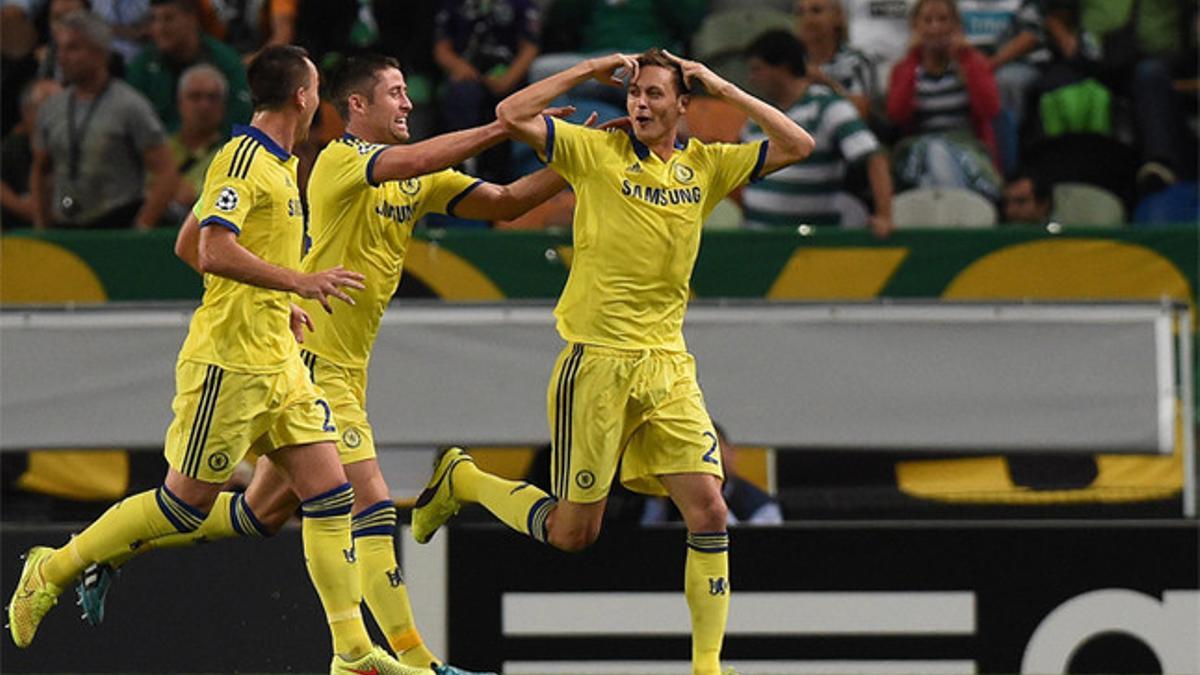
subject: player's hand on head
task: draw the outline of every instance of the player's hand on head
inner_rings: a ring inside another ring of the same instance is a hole
[[[711,94],[720,96],[722,86],[727,83],[702,63],[678,57],[664,49],[662,53],[679,66],[682,72],[684,83],[690,87],[698,82]]]
[[[363,289],[365,276],[360,273],[348,270],[340,265],[323,271],[302,275],[295,292],[303,297],[318,300],[327,313],[332,313],[333,309],[329,297],[337,298],[351,305],[356,303],[342,288]]]
[[[306,327],[310,332],[316,329],[311,318],[305,310],[293,303],[291,304],[290,327],[293,334],[297,342],[303,344],[304,342],[304,328]]]
[[[626,81],[632,81],[637,78],[638,66],[636,58],[627,54],[615,53],[605,57],[599,57],[592,60],[593,78],[602,83],[623,88]]]

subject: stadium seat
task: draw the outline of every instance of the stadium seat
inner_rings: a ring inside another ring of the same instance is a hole
[[[996,207],[986,198],[969,190],[958,188],[917,188],[900,193],[893,199],[893,218],[897,228],[950,228],[973,229],[994,227],[998,221]]]
[[[871,213],[865,203],[853,194],[843,191],[837,193],[834,198],[834,203],[841,216],[841,227],[845,229],[861,229],[867,227]]]
[[[741,208],[730,198],[726,197],[719,202],[702,225],[705,230],[731,230],[740,227],[742,216]]]
[[[790,14],[763,7],[747,7],[711,14],[704,19],[692,42],[692,50],[695,57],[723,77],[743,88],[748,87],[748,69],[743,51],[763,33],[776,29],[792,30],[794,20]]]
[[[1126,224],[1125,210],[1119,198],[1105,189],[1084,183],[1065,182],[1053,185],[1053,205],[1052,220],[1066,225],[1104,227],[1122,227]]]
[[[689,135],[705,142],[738,142],[742,128],[747,120],[747,115],[731,103],[708,96],[694,96],[688,106],[687,114],[685,118]]]

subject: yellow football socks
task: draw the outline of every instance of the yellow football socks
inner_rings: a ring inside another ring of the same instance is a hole
[[[352,521],[352,533],[363,594],[372,615],[386,637],[392,649],[405,665],[426,668],[438,660],[426,647],[416,627],[402,571],[396,559],[394,536],[397,520],[396,507],[389,501],[381,501],[354,515]]]
[[[685,593],[691,616],[693,641],[692,651],[693,675],[720,675],[720,655],[728,613],[730,594],[728,567],[728,536],[727,532],[705,533],[689,533],[687,539],[688,547],[685,574]]]
[[[171,533],[158,538],[146,541],[136,550],[126,552],[105,561],[115,568],[121,567],[132,558],[151,550],[191,546],[196,544],[239,536],[256,537],[268,536],[271,534],[256,518],[246,502],[244,493],[221,492],[217,497],[208,516],[195,531],[184,533]]]
[[[362,595],[360,581],[355,563],[355,552],[350,534],[351,512],[354,495],[351,485],[347,483],[301,503],[303,545],[307,569],[323,605],[332,635],[334,652],[344,658],[357,659],[373,648],[362,620],[359,607]]]
[[[452,478],[453,496],[460,501],[481,504],[511,528],[544,543],[547,537],[546,517],[557,502],[541,489],[528,483],[507,480],[485,472],[470,462],[463,462],[454,468]]]
[[[187,533],[199,528],[206,515],[184,502],[163,486],[159,488],[131,496],[113,505],[98,519],[66,545],[58,549],[46,560],[42,571],[46,580],[60,587],[68,586],[89,564],[125,555],[147,541],[173,533]]]

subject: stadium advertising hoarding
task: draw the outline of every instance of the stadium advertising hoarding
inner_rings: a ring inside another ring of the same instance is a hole
[[[1200,560],[1200,528],[1195,521],[1029,521],[820,523],[731,530],[731,611],[724,655],[744,675],[812,673],[1200,673]],[[688,619],[679,576],[686,555],[682,528],[607,529],[594,547],[580,554],[559,553],[497,526],[463,523],[420,548],[403,536],[404,567],[421,633],[432,648],[459,666],[517,674],[606,675],[688,672]],[[273,539],[255,543],[228,541],[146,555],[129,565],[110,594],[104,624],[90,628],[66,605],[49,614],[30,649],[19,650],[6,638],[0,650],[4,673],[316,673],[328,666],[327,631],[300,559],[299,528],[289,528]],[[67,536],[66,527],[5,529],[0,554],[13,561],[29,544]],[[15,585],[20,566],[3,565],[0,574],[6,589]]]
[[[731,583],[734,590],[724,657],[745,675],[757,673],[1200,673],[1200,598],[1196,523],[997,522],[987,523],[830,524],[776,528],[735,529],[731,533]],[[607,532],[595,548],[582,555],[567,555],[536,547],[505,530],[460,526],[449,537],[449,648],[453,661],[478,668],[503,668],[505,673],[686,673],[689,652],[688,615],[677,577],[684,560],[683,530],[657,529]]]
[[[864,232],[835,231],[806,236],[788,232],[715,231],[705,233],[691,286],[696,297],[839,301],[881,298],[942,298],[960,300],[1092,300],[1171,299],[1195,304],[1200,246],[1200,229],[1194,225],[1137,230],[1071,230],[1055,236],[1030,227],[978,231],[902,231],[882,241]],[[24,302],[166,300],[198,300],[203,289],[199,277],[173,255],[174,232],[51,232],[6,234],[3,238],[2,300],[5,305]],[[463,301],[555,298],[564,284],[571,260],[570,233],[460,231],[428,232],[414,240],[407,255],[400,295]]]

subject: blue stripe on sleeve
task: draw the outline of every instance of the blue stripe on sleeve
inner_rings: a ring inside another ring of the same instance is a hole
[[[769,145],[769,141],[764,138],[760,145],[757,161],[750,175],[749,182],[756,182],[762,179],[764,177],[760,173],[764,167]]]
[[[447,203],[446,214],[450,216],[455,216],[454,210],[461,201],[485,181],[478,179],[460,192]]]
[[[366,165],[366,179],[368,184],[374,187],[378,187],[379,183],[375,181],[373,171],[374,165],[382,152],[387,149],[387,146],[382,147],[373,154]]]
[[[545,121],[547,126],[547,134],[545,152],[545,160],[546,164],[550,164],[553,159],[554,142],[555,132],[555,126],[552,119],[549,115],[543,115]]]
[[[241,231],[239,227],[230,221],[215,215],[211,215],[204,219],[200,224],[201,228],[211,225],[219,225],[228,229],[239,235]]]

